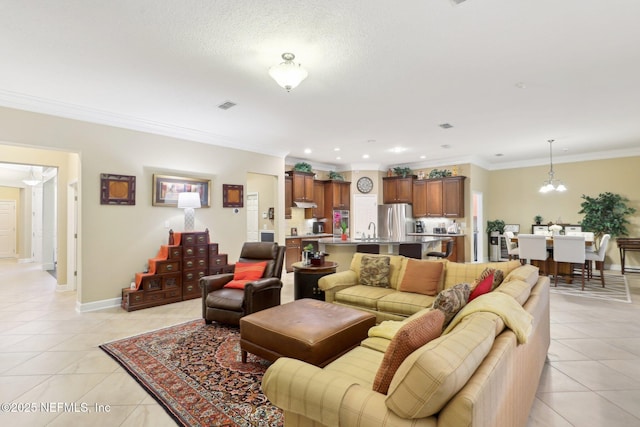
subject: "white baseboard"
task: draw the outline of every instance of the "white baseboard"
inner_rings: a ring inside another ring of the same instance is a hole
[[[122,298],[114,298],[112,299],[104,300],[86,303],[76,302],[76,312],[89,312],[108,308],[119,307],[121,304]]]
[[[34,261],[34,259],[32,258],[19,258],[18,261],[18,263],[30,263]]]

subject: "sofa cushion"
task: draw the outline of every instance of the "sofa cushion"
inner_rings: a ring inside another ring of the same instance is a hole
[[[451,288],[441,291],[436,298],[433,304],[433,308],[443,311],[445,318],[444,325],[445,327],[458,312],[467,303],[470,293],[470,286],[466,283],[461,283]]]
[[[416,293],[433,296],[437,295],[439,289],[441,289],[444,277],[444,263],[435,261],[408,259],[402,275],[399,287],[399,291]]]
[[[482,272],[485,268],[492,268],[502,270],[505,276],[521,265],[519,260],[514,260],[513,261],[484,263],[463,263],[449,262],[445,264],[445,271],[444,288],[450,288],[460,283],[473,283],[476,278],[479,277]]]
[[[386,394],[392,379],[401,363],[405,360],[407,356],[427,343],[441,335],[444,319],[444,314],[439,310],[433,310],[424,314],[420,317],[404,324],[394,336],[385,352],[383,360],[377,371],[373,386],[373,390],[381,393]]]
[[[508,282],[504,282],[494,291],[505,293],[513,297],[520,305],[524,305],[524,304],[528,299],[530,295],[532,286],[528,283],[522,280],[512,280]]]
[[[394,292],[380,298],[377,302],[377,310],[382,312],[396,314],[403,316],[409,316],[423,309],[431,306],[435,300],[435,296],[426,295],[407,292],[394,291]]]
[[[413,419],[427,417],[440,411],[447,403],[467,382],[490,351],[493,344],[495,331],[495,315],[491,313],[475,313],[465,318],[452,332],[431,341],[409,355],[400,366],[391,382],[385,402],[388,408],[400,417]]]
[[[382,352],[361,346],[357,346],[324,367],[325,370],[340,374],[341,377],[351,379],[369,389],[372,388],[376,373],[378,368],[382,362],[384,355]]]
[[[521,280],[533,286],[535,285],[539,277],[539,268],[535,266],[529,264],[525,264],[511,271],[505,278],[502,282],[508,282],[514,280]]]
[[[360,284],[366,286],[385,287],[385,288],[390,286],[390,258],[385,256],[380,257],[370,256],[363,256],[360,271]]]
[[[374,310],[377,309],[378,300],[390,294],[398,292],[390,288],[360,285],[356,285],[341,290],[335,293],[335,302],[350,305],[363,307]]]

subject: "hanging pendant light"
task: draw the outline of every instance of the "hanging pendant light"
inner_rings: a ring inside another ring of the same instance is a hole
[[[567,191],[567,189],[561,181],[554,179],[554,175],[552,155],[552,144],[555,140],[548,140],[550,149],[550,169],[548,173],[549,179],[544,181],[542,186],[540,187],[539,192],[544,193],[553,191],[562,192]]]
[[[299,64],[293,62],[295,55],[291,53],[283,53],[282,56],[284,62],[274,66],[269,69],[269,74],[278,84],[289,92],[292,89],[298,86],[308,76],[308,72]]]

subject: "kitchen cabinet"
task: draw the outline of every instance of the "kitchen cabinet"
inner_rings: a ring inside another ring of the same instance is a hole
[[[326,181],[325,190],[325,208],[329,213],[329,217],[333,210],[350,210],[351,188],[350,189],[351,182],[345,181],[332,180]]]
[[[292,184],[293,180],[292,177],[287,175],[285,178],[285,206],[284,210],[285,214],[285,219],[292,219],[292,206],[293,202],[292,191]]]
[[[314,185],[314,173],[310,172],[289,171],[288,173],[292,178],[292,202],[314,202],[314,197],[313,193]]]
[[[464,236],[456,236],[452,237],[454,244],[452,250],[452,252],[449,257],[447,257],[448,260],[453,262],[464,263],[465,261],[465,253]],[[441,250],[442,252],[446,252],[447,240],[443,240]]]
[[[414,216],[419,217],[423,216],[430,217],[435,217],[458,218],[464,217],[464,181],[466,177],[460,176],[435,179],[418,180],[414,182],[414,193],[413,197],[414,211]]]
[[[413,182],[416,177],[414,174],[406,177],[402,177],[398,176],[394,177],[383,177],[383,203],[413,203]]]
[[[415,218],[426,217],[427,215],[427,180],[414,180],[413,185],[413,199],[412,203],[413,207],[413,215]]]
[[[325,201],[325,193],[326,181],[319,180],[315,180],[313,184],[313,194],[314,202],[318,205],[314,208],[305,208],[305,219],[320,218],[326,218]]]
[[[287,238],[285,245],[285,267],[287,273],[293,272],[293,264],[302,260],[302,251],[301,244],[302,238]]]

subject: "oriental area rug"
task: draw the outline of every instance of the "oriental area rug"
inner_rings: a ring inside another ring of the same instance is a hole
[[[607,272],[604,273],[605,285],[603,289],[598,272],[594,270],[594,276],[590,279],[585,279],[585,287],[583,292],[580,277],[573,277],[572,284],[567,284],[560,277],[557,287],[554,286],[554,280],[551,276],[551,293],[575,296],[628,303],[632,302],[628,284],[625,275]]]
[[[160,403],[180,426],[283,426],[283,415],[280,409],[272,405],[261,391],[261,381],[269,363],[249,353],[246,364],[241,362],[238,328],[214,323],[206,325],[203,319],[185,323],[100,345],[101,349],[110,355]]]

